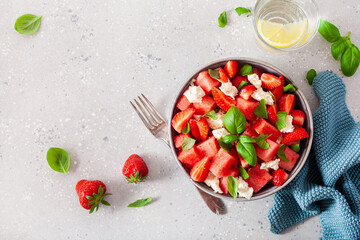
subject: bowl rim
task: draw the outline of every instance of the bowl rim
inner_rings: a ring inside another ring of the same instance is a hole
[[[291,79],[287,74],[278,68],[268,63],[257,59],[245,57],[226,57],[206,64],[191,75],[187,79],[178,93],[173,99],[169,115],[169,122],[168,127],[169,141],[171,150],[176,162],[186,175],[188,180],[196,187],[210,195],[226,200],[234,199],[233,197],[227,194],[227,195],[216,193],[209,187],[205,187],[204,183],[200,183],[192,180],[188,172],[178,159],[173,139],[172,132],[171,120],[176,109],[176,105],[178,100],[182,95],[185,89],[189,85],[193,78],[199,74],[202,71],[209,68],[214,65],[231,60],[245,62],[250,64],[254,63],[270,69],[284,76],[287,81],[293,85],[296,89],[305,107],[306,111],[306,115],[309,124],[308,128],[309,132],[309,138],[307,147],[301,157],[298,161],[296,168],[289,174],[289,178],[282,186],[276,187],[263,194],[259,195],[255,195],[249,199],[239,197],[235,200],[241,202],[252,201],[264,198],[270,196],[274,194],[286,186],[296,177],[303,167],[307,159],[310,152],[313,140],[313,121],[311,109],[303,93]]]

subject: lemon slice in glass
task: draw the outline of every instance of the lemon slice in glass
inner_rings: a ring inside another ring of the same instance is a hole
[[[292,23],[284,24],[276,23],[264,20],[258,20],[257,29],[260,35],[264,40],[266,42],[270,45],[277,48],[286,48],[291,46],[299,42],[303,38],[306,31],[307,25],[307,21]]]

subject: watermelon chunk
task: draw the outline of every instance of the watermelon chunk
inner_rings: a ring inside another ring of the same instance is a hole
[[[251,100],[246,100],[240,97],[237,97],[236,100],[236,105],[244,114],[246,119],[250,120],[254,120],[257,119],[257,116],[253,113],[256,108],[259,104],[260,102],[250,99]]]
[[[180,149],[182,147],[182,143],[183,143],[185,137],[187,137],[191,138],[190,134],[178,134],[180,135],[176,135],[174,138],[174,143],[176,148]]]
[[[253,167],[248,170],[249,178],[245,180],[248,184],[250,188],[251,186],[254,190],[254,193],[256,193],[268,183],[272,178],[271,174],[269,174],[266,170],[260,169],[260,165],[258,163],[257,165]]]
[[[176,107],[180,110],[182,111],[185,110],[193,105],[194,104],[190,103],[185,95],[182,95],[182,96],[177,103]]]
[[[201,99],[203,100],[199,103],[193,103],[193,106],[195,110],[195,114],[202,115],[206,114],[207,113],[216,108],[216,103],[212,97],[208,96],[205,96]]]
[[[281,136],[281,132],[274,126],[272,125],[264,119],[262,118],[261,118],[257,120],[252,126],[257,133],[260,134],[268,134],[272,135],[268,138],[270,139],[274,141],[275,141]]]
[[[213,174],[219,178],[220,178],[226,175],[227,172],[232,165],[236,164],[236,158],[234,158],[231,154],[224,150],[225,149],[220,148],[220,149],[216,155],[214,157],[212,161],[212,165],[210,166],[210,170]]]
[[[221,179],[220,177],[219,184],[220,188],[224,194],[229,194],[229,193],[227,185],[227,177],[222,177]]]
[[[284,151],[285,153],[286,158],[290,161],[288,162],[281,160],[280,159],[279,166],[280,167],[289,172],[291,172],[293,169],[297,161],[300,156],[300,155],[288,147],[285,147]]]
[[[200,72],[197,78],[196,79],[195,84],[201,87],[204,91],[207,96],[211,91],[211,89],[215,87],[216,88],[220,86],[221,84],[220,82],[210,77],[210,76],[207,70]]]
[[[231,167],[225,174],[221,179],[220,177],[220,181],[219,183],[220,187],[224,194],[228,194],[229,192],[227,186],[227,176],[231,176],[235,177],[239,176],[240,173],[238,169],[234,167]]]
[[[201,158],[208,157],[211,159],[216,155],[219,150],[219,146],[218,142],[213,135],[212,137],[210,137],[206,140],[200,143],[196,146],[196,150],[197,150],[201,157]]]
[[[251,127],[247,127],[242,134],[245,135],[246,135],[252,138],[260,135]]]
[[[190,169],[198,162],[202,159],[198,152],[195,148],[196,147],[192,147],[190,150],[186,151],[180,151],[178,155],[178,158],[181,163],[187,168]]]
[[[278,150],[280,146],[281,145],[269,139],[266,139],[266,142],[269,144],[270,148],[266,150],[261,148],[257,145],[255,145],[256,152],[258,157],[264,161],[267,162],[267,161],[271,161],[275,155],[276,155]]]
[[[237,88],[238,88],[241,82],[244,81],[248,82],[247,76],[238,76],[234,77],[231,81],[233,85]]]

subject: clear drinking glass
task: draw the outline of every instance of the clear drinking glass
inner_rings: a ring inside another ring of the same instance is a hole
[[[317,31],[319,24],[318,8],[314,0],[257,0],[253,13],[253,23],[258,41],[264,47],[271,50],[280,51],[290,51],[299,49],[309,43],[314,37]]]

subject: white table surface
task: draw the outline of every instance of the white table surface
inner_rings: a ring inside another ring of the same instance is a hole
[[[219,217],[209,211],[192,185],[185,177],[166,146],[152,137],[130,107],[129,100],[143,92],[169,121],[171,100],[187,78],[200,67],[215,60],[232,56],[257,58],[273,64],[288,73],[305,94],[313,110],[317,109],[318,101],[312,89],[305,80],[306,71],[313,67],[319,71],[329,69],[343,76],[339,70],[340,64],[333,59],[330,53],[330,45],[319,34],[309,46],[299,51],[283,54],[271,53],[261,48],[255,40],[251,18],[238,17],[233,10],[237,6],[252,7],[255,1],[167,1],[113,0],[107,1],[73,0],[35,1],[14,0],[1,2],[0,34],[0,192],[2,205],[0,209],[0,239],[247,239],[317,239],[321,234],[319,218],[314,217],[292,228],[282,235],[275,235],[270,232],[266,215],[273,202],[273,197],[248,203],[226,202],[229,213]],[[360,47],[360,29],[358,25],[360,17],[360,3],[355,0],[323,0],[317,1],[323,17],[339,27],[344,36],[350,30],[352,41]],[[75,190],[76,182],[82,178],[103,180],[112,194],[108,199],[112,207],[103,207],[97,213],[90,215],[80,207]],[[137,185],[127,184],[121,173],[122,166],[128,156],[134,153],[143,156],[151,171],[147,181]],[[68,176],[50,170],[46,160],[46,151],[53,146],[64,148],[70,153],[72,162]],[[41,27],[37,35],[27,36],[18,34],[13,27],[16,17],[26,13],[43,15]],[[347,103],[355,119],[359,122],[360,70],[352,77],[344,79],[347,89]],[[135,209],[125,207],[131,202],[149,195],[156,200],[144,208]],[[217,17],[224,9],[228,9],[228,25],[223,30],[217,26]]]

